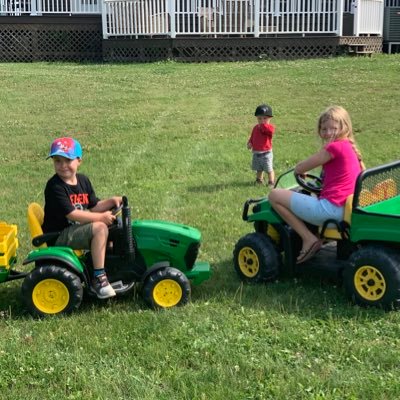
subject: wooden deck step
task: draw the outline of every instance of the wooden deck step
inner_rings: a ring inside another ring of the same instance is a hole
[[[366,51],[367,44],[363,43],[355,43],[351,44],[348,44],[348,52],[350,55],[367,56],[371,56],[374,52],[375,51],[367,50]]]

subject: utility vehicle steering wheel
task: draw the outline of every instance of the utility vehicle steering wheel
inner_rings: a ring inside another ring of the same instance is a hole
[[[322,180],[320,177],[310,174],[304,174],[300,175],[295,173],[295,178],[297,183],[303,188],[311,193],[320,194],[322,190]]]
[[[115,217],[119,217],[120,216],[122,212],[123,204],[121,203],[118,207],[114,207],[111,211],[112,211],[112,215],[117,216]]]

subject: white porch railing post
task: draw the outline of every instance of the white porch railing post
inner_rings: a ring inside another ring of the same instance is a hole
[[[170,36],[171,38],[175,38],[176,36],[176,17],[175,0],[167,0],[169,3],[170,22]]]
[[[102,20],[102,24],[103,38],[106,39],[108,38],[107,25],[107,6],[105,0],[101,0],[101,8]]]
[[[353,32],[354,36],[359,36],[359,29],[360,23],[359,19],[360,15],[360,5],[361,1],[359,0],[355,0],[353,1],[354,7],[354,13]]]
[[[260,0],[255,0],[254,7],[254,37],[259,37],[260,19]]]
[[[337,34],[338,36],[342,36],[343,30],[343,20],[344,4],[344,0],[337,0]]]
[[[36,3],[37,1],[40,2],[41,0],[31,0],[31,11],[30,15],[32,16],[36,16],[38,15],[37,10],[37,3]]]

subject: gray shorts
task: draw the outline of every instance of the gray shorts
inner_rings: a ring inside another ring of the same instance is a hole
[[[293,192],[290,199],[290,208],[293,213],[302,220],[317,226],[322,226],[325,221],[329,219],[332,219],[338,222],[343,221],[344,210],[344,206],[340,207],[333,204],[326,199],[321,199],[304,194]],[[335,227],[332,223],[327,227]]]
[[[261,153],[253,153],[252,164],[252,170],[257,171],[261,171],[272,172],[273,170],[273,154],[272,150],[267,152]]]
[[[69,247],[75,250],[83,250],[90,249],[91,241],[93,236],[92,231],[92,223],[89,223],[80,225],[78,224],[69,226],[62,231],[60,235],[55,242],[55,246],[64,246]]]

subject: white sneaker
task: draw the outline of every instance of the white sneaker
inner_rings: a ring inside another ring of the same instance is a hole
[[[116,295],[116,293],[110,284],[107,278],[106,274],[102,274],[97,276],[93,279],[92,285],[94,290],[96,294],[99,299],[104,299],[112,297]]]

